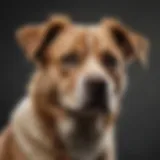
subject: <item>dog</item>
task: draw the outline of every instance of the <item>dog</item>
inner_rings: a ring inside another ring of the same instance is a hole
[[[148,53],[150,44],[148,39],[125,24],[121,21],[115,18],[102,18],[98,24],[82,24],[74,23],[72,19],[65,15],[58,14],[51,16],[40,23],[25,25],[16,30],[16,38],[17,42],[25,54],[26,58],[30,61],[35,64],[35,71],[29,83],[26,95],[16,106],[11,114],[9,122],[1,133],[0,142],[0,160],[94,160],[116,160],[116,154],[115,133],[116,123],[120,110],[121,103],[127,87],[127,70],[130,64],[134,62],[147,66],[148,62]]]

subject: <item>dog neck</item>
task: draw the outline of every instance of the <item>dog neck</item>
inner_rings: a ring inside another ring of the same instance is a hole
[[[37,160],[35,159],[44,160],[52,160],[54,159],[59,160],[66,159],[64,160],[72,159],[77,160],[82,159],[82,156],[84,160],[97,159],[100,154],[99,150],[97,148],[93,148],[99,143],[97,143],[102,136],[100,137],[96,133],[92,133],[90,129],[94,129],[92,118],[88,120],[85,118],[80,117],[75,119],[76,124],[80,124],[77,126],[77,132],[74,132],[74,136],[75,140],[71,139],[71,142],[76,142],[77,142],[77,147],[79,147],[78,145],[82,143],[82,149],[80,145],[80,150],[72,150],[71,148],[67,148],[67,153],[65,148],[68,145],[68,142],[62,138],[63,135],[61,135],[62,141],[61,142],[58,136],[57,138],[56,131],[52,128],[51,130],[44,125],[46,125],[43,121],[36,113],[33,106],[32,107],[32,102],[30,98],[25,98],[18,104],[16,109],[15,110],[12,115],[12,119],[13,133],[16,141],[20,147],[22,151],[29,160]],[[82,135],[88,132],[88,136],[84,136]],[[84,152],[83,156],[80,152]],[[81,123],[79,123],[79,121],[84,121]],[[67,144],[66,146],[64,146],[64,143]],[[71,147],[70,144],[69,147]],[[90,128],[87,127],[92,127]],[[106,142],[105,140],[104,143]],[[77,153],[74,152],[76,151]]]
[[[102,117],[100,117],[96,115],[90,115],[76,114],[72,115],[71,115],[63,120],[60,121],[57,126],[58,126],[59,135],[63,141],[66,147],[69,154],[73,160],[82,160],[80,159],[87,160],[94,160],[98,158],[103,152],[104,147],[104,143],[103,143],[105,135],[105,129],[103,128]]]

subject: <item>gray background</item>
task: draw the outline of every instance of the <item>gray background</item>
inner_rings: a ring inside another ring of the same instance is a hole
[[[9,114],[14,105],[23,95],[25,90],[25,86],[32,71],[33,67],[30,63],[27,62],[16,44],[14,37],[14,32],[16,28],[23,24],[30,22],[41,21],[50,13],[59,12],[68,13],[72,16],[74,20],[81,22],[87,22],[98,21],[103,16],[113,16],[120,17],[125,22],[134,28],[148,36],[152,42],[152,46],[150,58],[150,67],[148,71],[145,71],[136,64],[132,65],[129,72],[130,85],[122,107],[122,112],[118,126],[118,140],[119,160],[153,160],[160,159],[160,112],[159,103],[160,105],[160,76],[159,71],[160,65],[159,40],[160,42],[159,30],[160,26],[159,9],[158,1],[151,0],[153,1],[140,0],[136,2],[135,0],[111,0],[113,1],[101,0],[94,1],[88,0],[80,0],[82,1],[74,0],[30,0],[24,1],[14,0],[13,2],[1,1],[0,10],[1,23],[0,28],[0,74],[0,105],[1,109],[0,114],[0,127],[4,126],[7,122]]]

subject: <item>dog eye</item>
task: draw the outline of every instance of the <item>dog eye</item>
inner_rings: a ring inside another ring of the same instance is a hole
[[[78,64],[79,64],[80,60],[79,56],[78,55],[74,53],[71,53],[67,55],[63,57],[62,57],[61,61],[64,66],[74,66]]]
[[[107,67],[114,68],[117,66],[117,61],[115,57],[109,54],[103,54],[102,59],[102,61],[103,65]]]

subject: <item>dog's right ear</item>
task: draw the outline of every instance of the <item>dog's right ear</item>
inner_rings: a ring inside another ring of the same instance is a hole
[[[56,39],[61,32],[62,31],[63,31],[66,26],[70,24],[70,20],[68,17],[61,15],[53,15],[55,16],[51,16],[46,22],[39,24],[27,25],[20,28],[16,31],[16,39],[21,48],[23,49],[26,54],[26,56],[29,60],[34,61],[42,61],[44,57],[45,57],[44,52],[47,46],[52,40]]]

